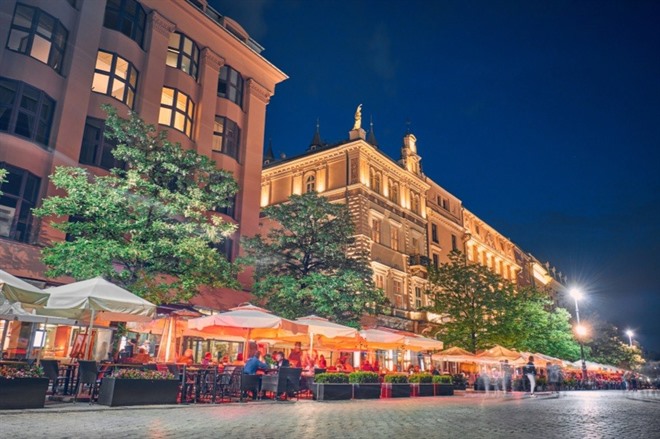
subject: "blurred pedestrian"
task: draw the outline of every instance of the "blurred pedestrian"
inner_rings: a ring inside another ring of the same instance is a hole
[[[523,374],[528,378],[530,385],[530,395],[534,397],[534,393],[536,384],[536,369],[534,363],[534,356],[529,356],[527,364],[523,368]]]

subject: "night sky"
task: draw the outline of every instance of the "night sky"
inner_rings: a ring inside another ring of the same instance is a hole
[[[622,328],[632,328],[644,348],[660,356],[660,229],[660,2],[656,1],[387,1],[341,1],[209,0],[219,12],[235,19],[266,49],[262,54],[291,78],[278,86],[268,108],[266,142],[271,139],[276,154],[297,155],[308,147],[319,118],[322,139],[331,143],[348,138],[357,104],[363,104],[363,127],[368,129],[370,117],[382,150],[397,160],[407,125],[416,136],[425,173],[464,202],[464,206],[543,262],[549,261],[588,295],[580,306],[585,318],[594,312]]]

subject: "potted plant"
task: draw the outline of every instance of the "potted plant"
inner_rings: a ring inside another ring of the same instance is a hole
[[[409,376],[409,381],[411,384],[412,396],[434,396],[434,386],[432,380],[433,376],[428,373],[417,373]]]
[[[454,395],[454,386],[451,375],[440,375],[434,376],[432,380],[435,388],[435,396],[450,396]]]
[[[352,386],[349,382],[348,374],[340,373],[323,373],[315,375],[312,387],[312,392],[315,400],[319,401],[336,400],[344,400],[351,399],[352,395]]]
[[[158,404],[176,404],[179,387],[179,381],[170,373],[150,370],[126,369],[121,369],[114,372],[112,376],[103,378],[99,392],[98,403],[102,405],[115,406],[145,405]]]
[[[14,409],[43,408],[45,403],[47,387],[48,389],[49,379],[44,377],[44,371],[39,367],[14,367],[0,366],[0,409]]]
[[[465,374],[460,373],[458,374],[453,375],[453,381],[454,389],[457,390],[466,390],[467,386],[467,382],[465,378]]]
[[[411,391],[407,375],[401,374],[386,374],[384,377],[384,381],[386,389],[386,396],[388,393],[391,398],[399,397],[410,397]]]
[[[381,392],[381,386],[379,376],[376,372],[358,371],[349,374],[349,382],[353,384],[353,397],[356,399],[376,399],[380,398]]]

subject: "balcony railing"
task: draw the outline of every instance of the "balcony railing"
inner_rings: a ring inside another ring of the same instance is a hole
[[[409,255],[408,259],[408,263],[410,267],[417,266],[427,267],[431,264],[430,258],[424,255],[414,254],[416,255]]]

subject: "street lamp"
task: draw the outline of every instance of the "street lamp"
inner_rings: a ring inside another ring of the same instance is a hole
[[[627,335],[629,339],[629,343],[630,347],[633,347],[632,337],[634,336],[634,332],[632,330],[628,329],[627,331],[626,329],[626,335]]]
[[[569,291],[570,296],[574,298],[575,306],[576,319],[577,323],[576,332],[578,336],[578,340],[580,345],[580,355],[582,367],[582,371],[583,381],[587,381],[587,371],[585,359],[584,354],[583,341],[582,339],[586,332],[585,328],[581,326],[579,312],[578,300],[582,299],[583,296],[581,290],[573,286]]]

